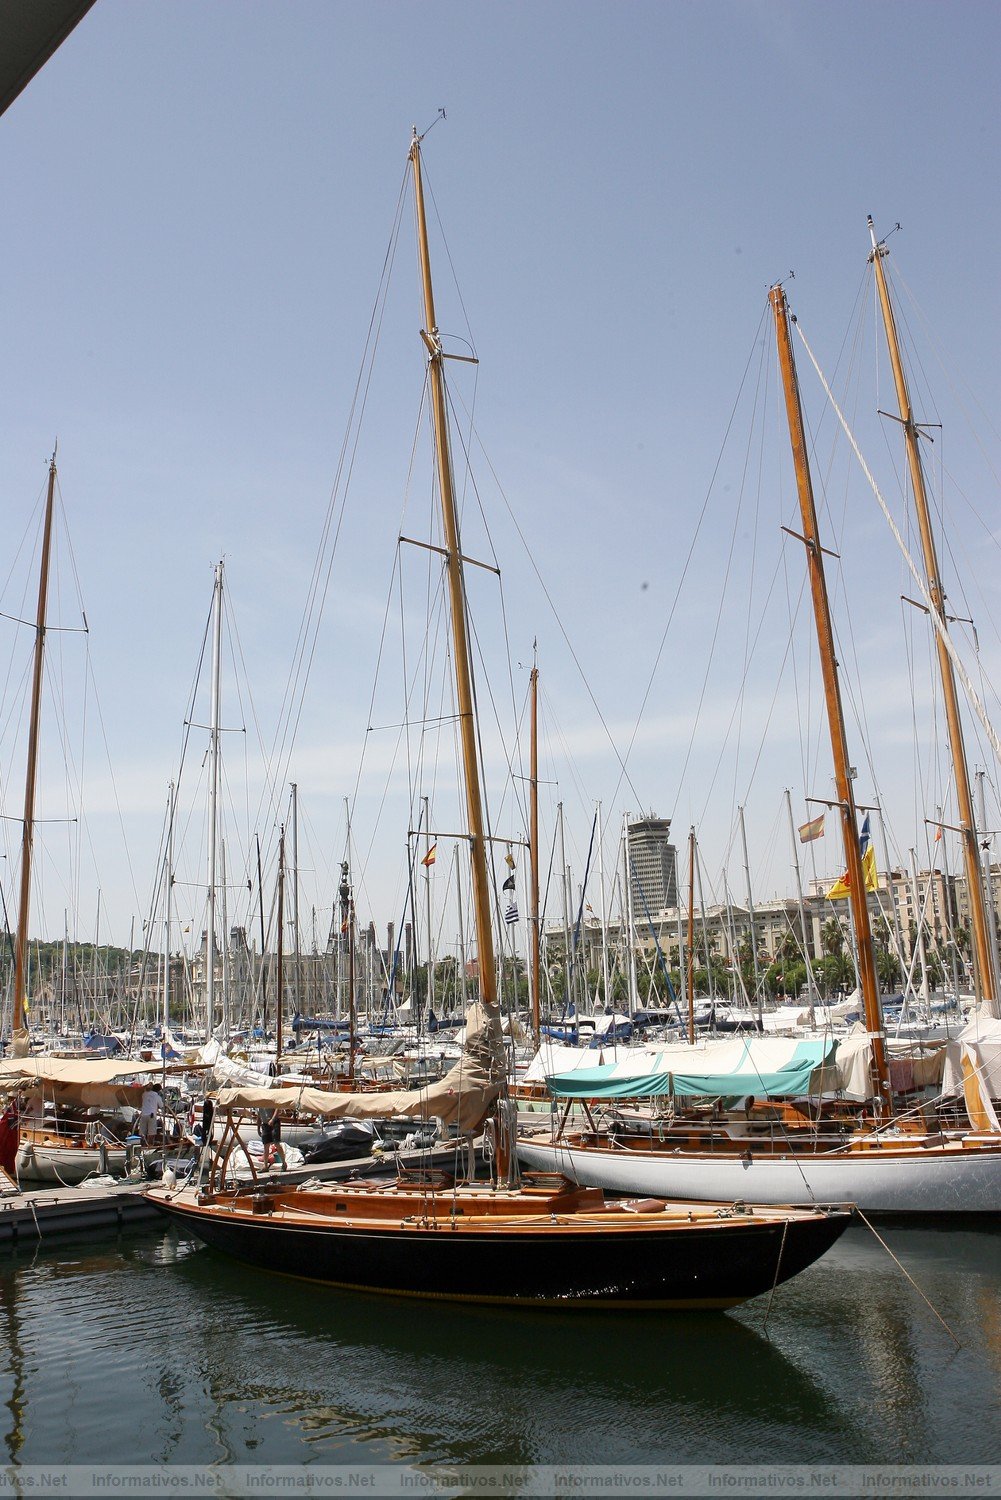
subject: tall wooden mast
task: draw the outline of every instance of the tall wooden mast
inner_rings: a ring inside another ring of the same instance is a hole
[[[953,664],[944,637],[948,631],[944,590],[942,586],[918,440],[918,426],[914,420],[883,261],[888,252],[885,244],[877,243],[871,216],[868,221],[872,247],[870,258],[873,264],[900,416],[930,598],[941,626],[935,633],[955,783],[965,870],[969,897],[976,976],[982,998],[991,1014],[998,1015],[998,978],[994,970],[978,846],[977,833]]]
[[[775,285],[768,294],[774,317],[779,358],[797,483],[821,661],[846,864],[846,878],[858,952],[859,977],[867,1028],[872,1037],[873,1083],[875,1095],[889,1111],[891,1101],[881,1011],[850,764],[834,644],[834,636],[808,456],[799,389],[791,341],[788,306],[782,286]]]
[[[443,365],[445,357],[436,322],[421,170],[420,139],[415,128],[410,153],[413,174],[419,256],[423,290],[425,325],[421,334],[429,354],[429,384],[446,552],[455,675],[464,773],[468,833],[470,842],[471,880],[476,928],[480,999],[499,1036],[494,949],[491,916],[491,894],[486,855],[485,826],[473,700],[471,661],[469,652],[463,567],[452,474]]]
[[[24,1056],[28,1050],[28,1038],[25,1022],[26,970],[34,822],[45,635],[56,469],[55,452],[50,462],[44,519],[36,623],[22,839],[19,910],[15,949],[15,978],[12,1023],[12,1056]]]

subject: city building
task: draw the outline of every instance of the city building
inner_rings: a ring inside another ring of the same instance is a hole
[[[634,921],[640,928],[648,915],[653,916],[678,905],[677,874],[677,851],[670,841],[670,820],[652,816],[628,824],[629,879]]]

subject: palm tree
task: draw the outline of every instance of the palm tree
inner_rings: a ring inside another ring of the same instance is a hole
[[[821,929],[821,944],[825,954],[840,957],[844,948],[844,934],[839,921],[835,916],[824,923]]]

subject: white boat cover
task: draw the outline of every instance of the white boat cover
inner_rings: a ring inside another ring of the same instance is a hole
[[[941,1092],[946,1096],[965,1095],[972,1122],[993,1131],[1001,1128],[993,1101],[1001,1098],[1001,1020],[979,1016],[974,1017],[957,1037],[948,1041],[944,1048],[944,1067]],[[974,1120],[974,1111],[981,1114],[980,1122]]]
[[[242,1062],[232,1058],[226,1053],[218,1040],[213,1037],[199,1049],[198,1058],[199,1062],[211,1070],[213,1081],[219,1087],[230,1086],[234,1087],[244,1085],[261,1088],[269,1088],[271,1080],[271,1075],[251,1067],[248,1060]]]

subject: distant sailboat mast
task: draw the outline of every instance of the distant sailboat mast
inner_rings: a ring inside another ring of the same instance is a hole
[[[213,640],[211,690],[208,869],[206,955],[206,1041],[211,1039],[215,1025],[216,909],[218,872],[217,867],[218,811],[221,723],[221,649],[223,594],[223,564],[220,560],[215,569],[213,604]]]
[[[529,852],[529,940],[532,1022],[533,1037],[537,1049],[541,1044],[541,1008],[539,834],[538,780],[538,668],[533,662],[530,678],[531,702],[530,733],[530,829]]]
[[[883,261],[888,252],[884,243],[877,242],[871,217],[867,220],[872,244],[871,259],[874,269],[904,438],[930,599],[940,622],[936,642],[956,790],[962,848],[969,897],[976,981],[989,1014],[1001,1015],[997,978],[990,939],[971,788],[953,665],[944,637],[948,634],[946,608],[918,441],[919,428],[913,416]]]

